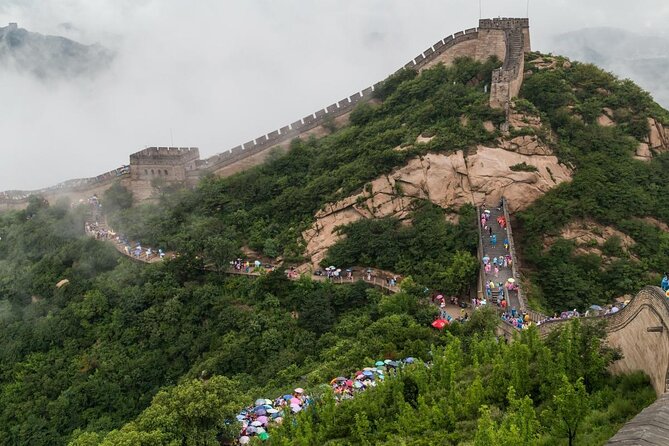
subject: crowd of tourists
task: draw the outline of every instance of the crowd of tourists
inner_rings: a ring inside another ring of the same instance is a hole
[[[350,377],[339,376],[330,381],[330,385],[337,401],[340,401],[353,398],[356,394],[377,386],[381,382],[388,376],[394,375],[398,369],[407,364],[414,363],[414,358],[409,357],[403,360],[395,361],[389,359],[376,361],[375,367],[366,367],[353,373]]]
[[[296,388],[292,392],[278,397],[273,400],[260,398],[256,400],[254,404],[247,407],[240,411],[236,418],[240,422],[242,427],[238,437],[238,443],[243,445],[249,443],[252,437],[257,436],[260,440],[265,441],[269,438],[268,428],[273,425],[277,425],[281,424],[286,414],[289,413],[296,414],[313,403],[313,400],[305,394],[304,389],[300,388]]]
[[[253,405],[248,406],[239,412],[235,419],[242,425],[237,440],[238,444],[244,445],[250,443],[253,436],[265,442],[270,436],[268,431],[271,427],[280,425],[288,414],[297,414],[314,403],[313,399],[305,393],[303,388],[295,388],[291,393],[287,393],[274,399],[258,398]],[[376,361],[374,367],[366,367],[353,373],[349,378],[342,376],[332,379],[329,384],[337,402],[354,398],[356,394],[372,388],[384,381],[386,377],[395,375],[400,368],[415,362],[414,358],[409,357],[396,361],[388,359],[381,361]]]
[[[91,217],[85,224],[85,233],[90,236],[98,240],[112,241],[116,244],[118,249],[130,257],[149,262],[156,259],[164,260],[166,254],[161,248],[157,249],[150,247],[143,247],[140,242],[131,242],[126,236],[115,232],[98,221],[98,217],[102,206],[96,194],[87,199],[87,203],[91,211]],[[84,204],[82,199],[79,204]]]
[[[166,254],[162,249],[155,249],[151,247],[142,247],[140,242],[131,243],[124,235],[116,233],[110,229],[105,227],[97,222],[85,222],[85,230],[88,235],[98,240],[105,240],[114,242],[128,257],[132,257],[139,260],[150,261],[154,259],[158,259],[163,260]]]
[[[377,278],[384,282],[387,287],[392,288],[397,287],[401,280],[401,276],[390,273],[380,274],[369,268],[362,268],[358,274],[356,274],[356,270],[352,268],[347,268],[344,270],[333,265],[331,265],[323,269],[314,271],[314,275],[324,277],[330,280],[340,281],[347,280],[347,281],[362,280],[369,282],[376,281]]]

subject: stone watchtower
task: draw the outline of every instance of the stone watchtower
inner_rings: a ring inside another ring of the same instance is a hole
[[[130,155],[130,172],[132,181],[151,181],[155,179],[161,179],[168,182],[181,182],[186,181],[188,172],[192,170],[196,169],[196,165],[200,158],[198,148],[156,147],[150,147]]]
[[[485,33],[485,35],[497,35],[497,44],[504,42],[505,54],[503,66],[493,72],[491,90],[490,103],[492,107],[508,109],[509,104],[511,99],[519,94],[523,79],[524,71],[524,55],[531,51],[529,28],[529,18],[499,18],[497,19],[482,19],[479,23],[479,33]],[[503,33],[503,40],[499,38]]]

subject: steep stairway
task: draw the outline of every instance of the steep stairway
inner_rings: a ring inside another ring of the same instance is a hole
[[[484,207],[480,208],[482,213],[486,210],[490,210],[490,216],[488,220],[487,229],[482,226],[479,220],[479,229],[482,242],[482,252],[481,263],[484,256],[488,256],[491,263],[493,258],[507,255],[511,252],[505,248],[504,244],[505,240],[509,241],[509,234],[508,229],[501,228],[497,221],[498,217],[504,217],[504,203],[502,202],[499,207]],[[507,299],[508,306],[507,308],[510,312],[513,308],[518,312],[524,311],[524,306],[521,305],[517,291],[507,291],[503,288],[509,278],[513,278],[513,270],[511,266],[499,268],[499,274],[495,276],[493,267],[489,273],[482,271],[484,286],[485,283],[494,282],[495,286],[492,290],[493,300],[502,291]],[[496,238],[496,242],[493,246],[492,239],[493,234]],[[508,228],[508,220],[505,227]],[[481,266],[483,269],[483,262]]]

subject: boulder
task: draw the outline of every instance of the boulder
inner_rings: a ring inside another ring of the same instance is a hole
[[[616,125],[614,121],[606,114],[602,114],[597,118],[597,122],[600,126],[607,127],[611,127]]]

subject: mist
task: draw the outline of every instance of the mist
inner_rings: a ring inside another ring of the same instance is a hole
[[[0,190],[41,188],[72,178],[93,176],[127,163],[129,154],[148,146],[198,146],[204,158],[284,126],[385,78],[436,41],[458,31],[477,26],[480,4],[470,0],[415,0],[411,2],[396,0],[249,1],[113,0],[0,0],[0,27],[12,21],[30,31],[67,37],[83,44],[99,43],[116,54],[110,66],[93,77],[43,79],[13,70],[0,71],[0,94],[4,101],[0,113]],[[555,36],[584,28],[601,27],[621,28],[640,35],[667,37],[664,24],[669,16],[669,5],[659,0],[642,1],[644,8],[618,0],[582,2],[575,0],[529,3],[532,49],[549,52],[558,47]],[[525,0],[481,1],[482,17],[526,16],[528,4]],[[613,66],[625,76],[635,75]]]

